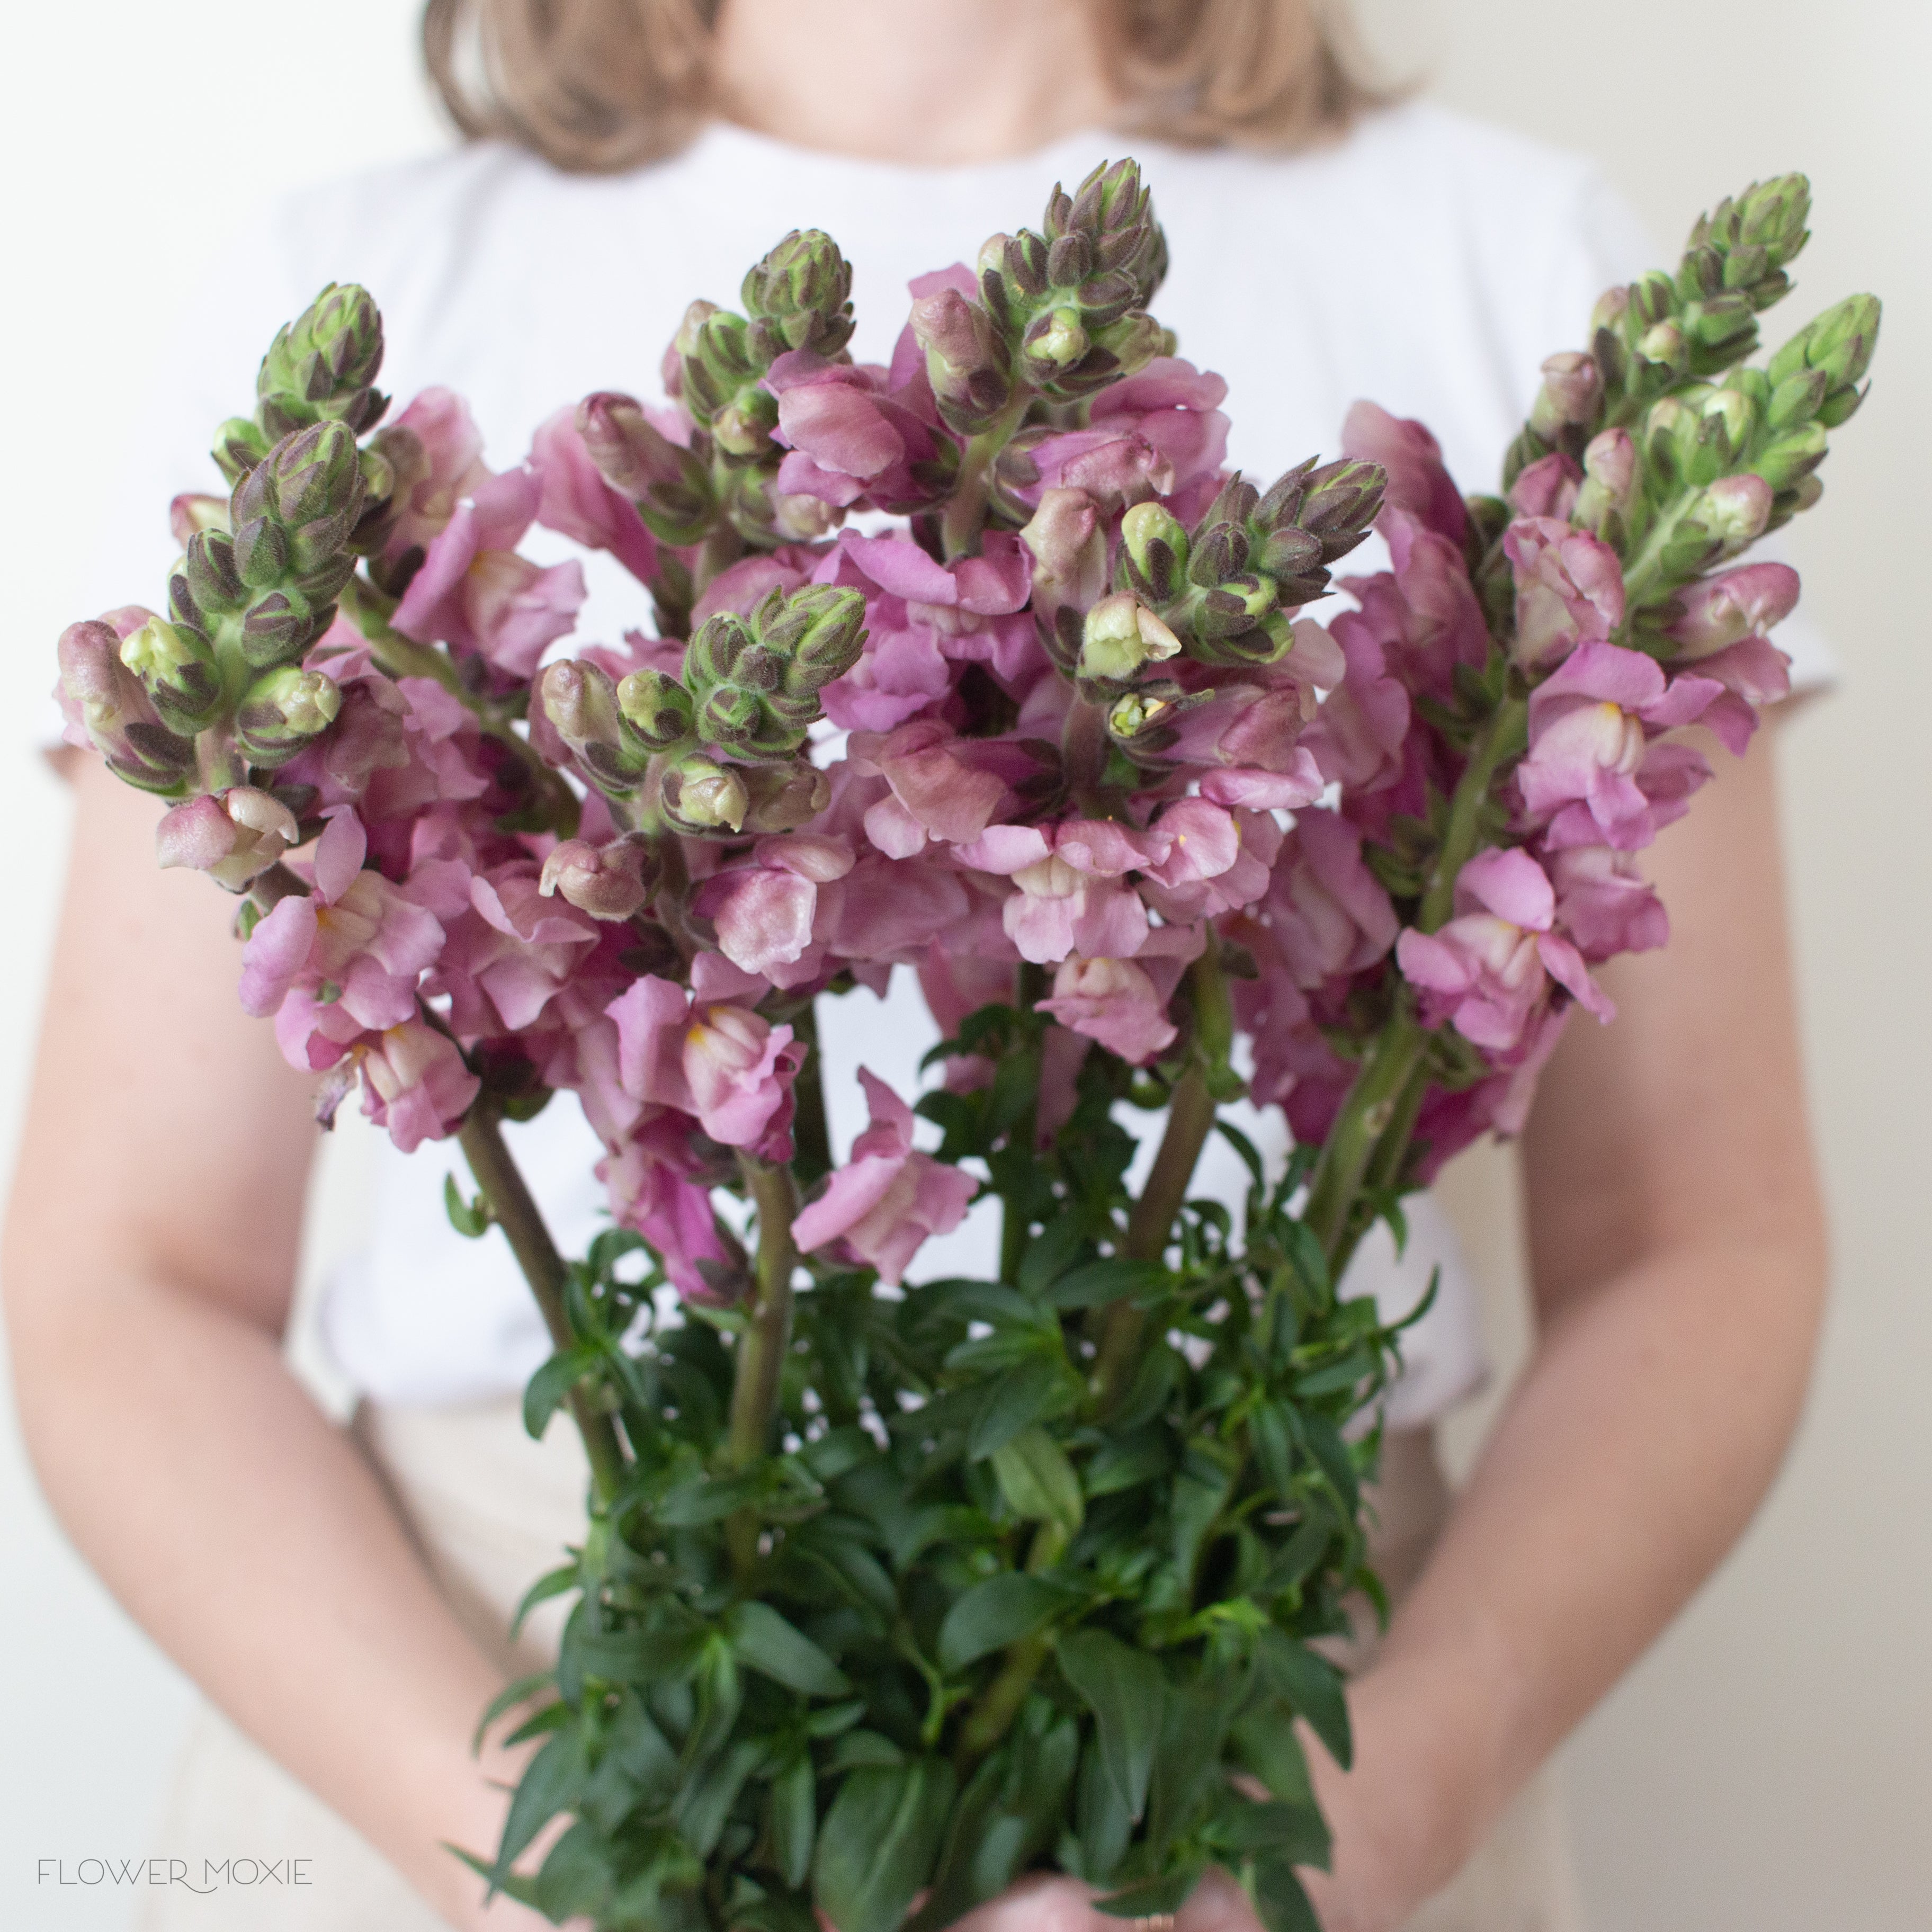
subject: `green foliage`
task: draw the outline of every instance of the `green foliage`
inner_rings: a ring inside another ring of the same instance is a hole
[[[540,1429],[565,1396],[617,1416],[630,1453],[626,1480],[568,1562],[538,1582],[525,1605],[574,1595],[556,1671],[517,1689],[540,1748],[521,1784],[493,1870],[554,1918],[581,1912],[608,1932],[646,1926],[807,1932],[816,1908],[848,1932],[892,1932],[923,1891],[915,1932],[931,1932],[1042,1862],[1084,1876],[1126,1917],[1169,1909],[1210,1863],[1238,1870],[1270,1927],[1312,1925],[1294,1868],[1328,1856],[1294,1725],[1299,1718],[1346,1764],[1350,1745],[1340,1675],[1310,1644],[1346,1629],[1345,1599],[1366,1574],[1360,1496],[1377,1446],[1346,1426],[1387,1384],[1396,1342],[1368,1300],[1338,1301],[1322,1248],[1298,1220],[1307,1158],[1270,1182],[1252,1148],[1230,1133],[1253,1179],[1242,1232],[1218,1203],[1190,1203],[1162,1262],[1123,1256],[1132,1138],[1115,1122],[1127,1070],[1096,1052],[1079,1073],[1071,1118],[1044,1144],[1034,1131],[1042,1024],[1013,1007],[974,1014],[942,1053],[983,1054],[1001,1071],[988,1086],[925,1100],[950,1158],[982,1166],[1007,1218],[1006,1280],[931,1281],[889,1299],[865,1273],[821,1264],[797,1299],[774,1454],[734,1466],[722,1454],[742,1318],[725,1310],[659,1324],[650,1306],[657,1273],[633,1236],[606,1234],[572,1271],[566,1300],[574,1336],[532,1380],[526,1419]],[[1109,1408],[1094,1384],[1099,1323],[1122,1303],[1142,1310],[1150,1342],[1132,1385]],[[572,1820],[527,1885],[509,1867],[560,1814]],[[749,1512],[758,1531],[749,1574],[734,1567],[727,1523]],[[1234,1772],[1259,1779],[1264,1802],[1235,1788]]]

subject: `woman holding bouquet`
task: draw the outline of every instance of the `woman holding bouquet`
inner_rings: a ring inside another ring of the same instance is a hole
[[[1358,395],[1435,424],[1459,475],[1482,478],[1526,412],[1544,352],[1577,336],[1598,290],[1646,266],[1627,218],[1587,170],[1438,113],[1374,101],[1300,0],[431,0],[426,43],[470,148],[303,196],[225,259],[141,456],[140,514],[181,484],[256,347],[325,280],[361,280],[382,297],[403,392],[430,374],[466,392],[494,448],[520,448],[556,397],[621,383],[643,393],[688,293],[718,293],[787,226],[833,231],[877,298],[1130,140],[1157,190],[1174,258],[1161,308],[1189,354],[1230,378],[1241,462],[1256,472],[1327,442]],[[232,944],[202,898],[152,868],[152,808],[91,764],[79,770],[75,857],[5,1263],[22,1420],[55,1505],[110,1586],[239,1730],[206,1729],[175,1798],[176,1825],[328,1840],[311,1898],[238,1905],[250,1926],[534,1925],[440,1849],[494,1840],[508,1760],[467,1752],[473,1715],[517,1666],[501,1638],[509,1605],[572,1528],[580,1470],[519,1440],[513,1394],[545,1351],[505,1262],[446,1232],[434,1166],[382,1170],[370,1251],[329,1287],[324,1333],[364,1400],[348,1432],[317,1412],[281,1360],[313,1137],[308,1090],[230,997]],[[1617,1026],[1570,1030],[1524,1135],[1538,1347],[1468,1486],[1450,1508],[1433,1463],[1432,1424],[1480,1374],[1468,1290],[1425,1204],[1408,1262],[1365,1251],[1353,1285],[1401,1313],[1442,1260],[1444,1284],[1388,1406],[1380,1560],[1396,1613],[1352,1690],[1355,1768],[1310,1754],[1336,1853],[1308,1884],[1328,1932],[1575,1924],[1538,1768],[1722,1557],[1771,1480],[1802,1401],[1822,1287],[1822,1229],[1802,1112],[1766,734],[1657,853],[1653,874],[1676,925],[1669,958],[1612,969]],[[512,1138],[566,1248],[589,1238],[595,1142],[558,1107]],[[989,1929],[1084,1923],[1091,1910],[1070,1880],[1036,1879],[983,1911]],[[936,1034],[896,987],[862,1050],[908,1066]],[[1179,1915],[1190,1930],[1249,1924],[1240,1894],[1210,1877]],[[1816,648],[1786,632],[1799,684],[1820,680]],[[148,532],[116,526],[116,583]],[[346,1823],[334,1826],[262,1753]]]

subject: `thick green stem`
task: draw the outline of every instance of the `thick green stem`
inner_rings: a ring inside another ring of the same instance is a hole
[[[1426,1052],[1417,1057],[1391,1108],[1388,1124],[1374,1146],[1363,1183],[1370,1194],[1385,1196],[1399,1186],[1414,1136],[1420,1109],[1431,1084],[1429,1058]],[[1372,1223],[1354,1213],[1348,1215],[1330,1257],[1331,1280],[1340,1281],[1358,1244]]]
[[[818,1035],[815,1002],[808,1002],[792,1020],[795,1036],[806,1048],[806,1057],[794,1085],[796,1102],[794,1132],[796,1151],[794,1165],[799,1180],[806,1189],[830,1171],[832,1165],[823,1086],[822,1052]]]
[[[792,1170],[740,1154],[740,1168],[758,1214],[758,1236],[752,1301],[738,1346],[724,1460],[734,1470],[748,1467],[768,1453],[778,1409],[783,1369],[790,1346],[793,1307],[792,1279],[798,1258],[790,1228],[800,1208]],[[727,1522],[727,1540],[735,1571],[742,1583],[751,1574],[758,1560],[758,1521],[755,1512],[746,1509],[736,1513]]]
[[[943,516],[942,535],[945,558],[949,562],[977,552],[989,502],[992,467],[1000,453],[1023,422],[1032,397],[1030,390],[1018,386],[1010,401],[988,428],[968,440],[956,484]]]
[[[1196,1058],[1172,1091],[1166,1130],[1143,1190],[1131,1211],[1121,1253],[1130,1260],[1157,1261],[1162,1257],[1217,1111],[1210,1075],[1224,1067],[1232,1040],[1232,1010],[1216,946],[1211,939],[1208,949],[1190,970],[1190,988],[1195,1003]],[[1124,1394],[1137,1365],[1145,1318],[1142,1310],[1125,1299],[1109,1305],[1102,1321],[1094,1375],[1095,1392],[1102,1413],[1112,1408]]]
[[[499,1116],[486,1102],[478,1101],[466,1118],[458,1136],[466,1160],[532,1292],[555,1348],[563,1353],[578,1346],[562,1300],[568,1270],[502,1136]],[[566,1400],[590,1464],[594,1492],[600,1505],[610,1504],[622,1488],[627,1462],[611,1417],[594,1406],[580,1387],[573,1388]]]
[[[1475,854],[1480,836],[1482,812],[1490,800],[1496,773],[1506,760],[1521,750],[1527,734],[1527,700],[1507,697],[1499,704],[1462,776],[1451,801],[1448,824],[1423,898],[1417,924],[1424,932],[1434,932],[1446,924],[1454,912],[1455,885],[1462,867]]]
[[[1321,1242],[1334,1275],[1360,1233],[1353,1226],[1356,1203],[1379,1145],[1394,1123],[1406,1090],[1426,1048],[1428,1036],[1406,1004],[1400,1006],[1362,1064],[1325,1142],[1311,1179],[1304,1221]]]
[[[960,1730],[954,1755],[956,1768],[963,1774],[1000,1740],[1013,1721],[1050,1652],[1050,1641],[1042,1634],[1018,1640],[1006,1649],[1000,1670],[976,1701]],[[1065,1552],[1069,1539],[1066,1530],[1059,1523],[1044,1522],[1036,1530],[1026,1565],[1028,1574],[1038,1574],[1052,1568]]]

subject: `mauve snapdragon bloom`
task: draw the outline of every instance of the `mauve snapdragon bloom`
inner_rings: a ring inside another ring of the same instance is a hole
[[[1132,828],[1073,820],[1057,826],[992,826],[953,854],[958,862],[978,872],[1009,878],[1016,889],[1002,902],[1003,928],[1023,958],[1035,964],[1057,964],[1076,952],[1086,957],[1130,958],[1140,950],[1150,930],[1145,907],[1122,876],[1144,863],[1147,852]]]
[[[204,795],[171,807],[156,826],[157,860],[162,868],[182,867],[202,872],[230,891],[239,892],[299,842],[297,822],[287,806],[264,790],[238,786],[218,794]]]
[[[483,439],[463,398],[447,388],[434,386],[422,392],[376,438],[376,446],[390,457],[395,473],[391,524],[382,554],[382,563],[392,569],[404,563],[412,551],[421,553],[447,527],[460,502],[488,482],[490,473],[482,460]]]
[[[1143,1065],[1172,1045],[1178,1032],[1166,1012],[1172,986],[1163,994],[1144,966],[1133,961],[1075,957],[1063,962],[1055,973],[1052,994],[1036,1002],[1036,1010],[1051,1014],[1066,1028],[1098,1043],[1132,1064]]]
[[[653,1111],[622,1143],[597,1164],[596,1175],[605,1186],[614,1219],[642,1235],[680,1294],[692,1300],[712,1304],[727,1298],[736,1268],[718,1232],[707,1185],[694,1178],[681,1115]]]
[[[257,1017],[274,1015],[278,1042],[292,1066],[310,1071],[329,1067],[364,1031],[382,1031],[417,1016],[420,976],[436,963],[446,943],[445,926],[415,895],[363,866],[367,839],[356,814],[346,810],[333,818],[318,842],[313,861],[316,892],[284,898],[258,922],[243,950],[240,999],[244,1010]],[[430,866],[430,887],[447,886],[439,867]]]
[[[1288,976],[1298,987],[1308,990],[1368,969],[1384,958],[1395,944],[1401,924],[1388,894],[1363,860],[1360,831],[1332,812],[1310,811],[1298,816],[1273,866],[1267,894],[1250,908],[1251,920],[1264,929]]]
[[[920,1246],[932,1234],[948,1233],[958,1226],[980,1185],[973,1178],[912,1147],[912,1111],[890,1088],[862,1066],[858,1074],[868,1100],[871,1124],[854,1143],[849,1162],[832,1174],[822,1195],[803,1208],[791,1225],[794,1239],[802,1252],[833,1246],[877,1270],[881,1281],[897,1286]]]
[[[519,1031],[533,1025],[599,938],[597,922],[574,907],[542,892],[541,866],[521,852],[473,874],[468,885],[469,911],[452,925],[449,940],[438,965],[436,986],[451,996],[452,1018],[460,1034]]]
[[[733,964],[748,973],[765,976],[781,987],[798,982],[788,970],[800,964],[812,947],[820,888],[845,877],[854,868],[854,856],[849,842],[842,838],[797,833],[760,839],[754,844],[749,862],[718,872],[699,888],[694,909],[713,922],[720,950]]]
[[[540,485],[536,520],[590,549],[608,551],[638,581],[649,584],[657,570],[657,542],[643,522],[634,503],[611,488],[598,470],[578,425],[576,408],[568,406],[544,422],[535,434],[528,466]]]
[[[1576,507],[1584,474],[1572,459],[1559,450],[1525,466],[1509,491],[1508,502],[1520,516],[1549,518],[1568,522]]]
[[[921,362],[916,383],[895,384],[898,372],[872,365],[831,363],[808,351],[792,351],[778,357],[766,374],[766,385],[778,398],[776,440],[790,451],[779,466],[776,487],[784,494],[813,496],[841,510],[860,504],[903,514],[934,499],[943,436]]]
[[[1516,590],[1514,656],[1517,662],[1532,670],[1546,666],[1582,644],[1606,641],[1624,619],[1624,593],[1622,566],[1614,551],[1594,538],[1551,517],[1524,517],[1510,524],[1503,546],[1514,574]]]
[[[1531,694],[1528,752],[1516,768],[1516,780],[1530,823],[1546,827],[1549,846],[1604,844],[1618,850],[1640,850],[1686,808],[1689,792],[1708,772],[1701,758],[1687,747],[1651,744],[1651,735],[1688,724],[1701,717],[1724,688],[1716,680],[1683,673],[1669,682],[1656,661],[1642,652],[1600,642],[1582,644]]]
[[[442,641],[456,652],[478,654],[504,676],[520,680],[532,678],[546,646],[571,631],[586,593],[582,566],[574,560],[544,570],[515,553],[515,548],[537,516],[542,489],[533,472],[520,469],[488,478],[456,508],[446,528],[434,540],[394,615],[395,628],[418,641]]]
[[[749,1148],[766,1158],[789,1159],[793,1082],[804,1057],[789,1025],[775,1028],[752,1009],[730,1000],[707,1000],[669,981],[646,974],[606,1009],[619,1029],[621,1077],[626,1090],[645,1102],[671,1107],[695,1117],[707,1136],[725,1145]]]
[[[1667,941],[1669,927],[1666,910],[1648,883],[1639,873],[1634,855],[1603,845],[1577,845],[1548,854],[1546,866],[1556,896],[1557,921],[1587,962],[1598,964],[1617,955],[1660,948]]]
[[[949,726],[920,718],[885,734],[856,734],[848,743],[848,757],[854,771],[863,776],[875,772],[886,779],[890,794],[866,810],[863,822],[866,835],[874,847],[892,859],[916,856],[931,840],[959,846],[975,840],[986,830],[1006,792],[1002,778],[971,761],[979,748],[957,737]]]
[[[1550,878],[1533,858],[1520,849],[1491,848],[1466,862],[1456,881],[1456,916],[1436,934],[1406,928],[1397,939],[1396,956],[1402,973],[1420,994],[1424,1024],[1451,1024],[1470,1042],[1504,1064],[1523,1052],[1550,1004],[1554,986],[1560,986],[1602,1021],[1614,1017],[1614,1006],[1595,985],[1576,947],[1554,930],[1556,901]]]
[[[399,1152],[412,1153],[424,1140],[443,1138],[456,1130],[480,1090],[480,1082],[470,1072],[458,1046],[445,1034],[419,1019],[410,1019],[364,1040],[356,1052],[365,1114],[387,1132]]]
[[[1780,563],[1766,562],[1745,566],[1694,583],[1676,595],[1666,632],[1692,658],[1705,657],[1755,635],[1762,636],[1790,615],[1798,603],[1801,586],[1796,572]]]
[[[1396,418],[1376,404],[1364,400],[1352,406],[1343,424],[1342,450],[1347,458],[1378,463],[1386,472],[1384,510],[1402,512],[1460,548],[1468,528],[1468,514],[1461,495],[1444,465],[1440,444],[1420,422]]]

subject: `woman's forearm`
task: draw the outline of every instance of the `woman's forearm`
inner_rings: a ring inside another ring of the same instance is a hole
[[[139,1622],[242,1729],[377,1847],[454,1924],[470,1922],[481,1887],[440,1845],[441,1840],[491,1850],[503,1801],[467,1748],[475,1719],[501,1682],[435,1591],[369,1467],[290,1376],[272,1335],[205,1300],[153,1280],[126,1276],[107,1286],[10,1295],[16,1374],[26,1440],[49,1496],[80,1549]]]
[[[1358,1772],[1350,1779],[1322,1767],[1340,1817],[1338,1875],[1352,1897],[1372,1863],[1404,1892],[1398,1912],[1447,1881],[1522,1784],[1664,1626],[1715,1566],[1748,1520],[1778,1468],[1802,1404],[1820,1300],[1822,1262],[1801,1237],[1756,1245],[1735,1241],[1655,1255],[1570,1300],[1547,1323],[1533,1357],[1416,1587],[1396,1616],[1376,1664],[1354,1688]]]

